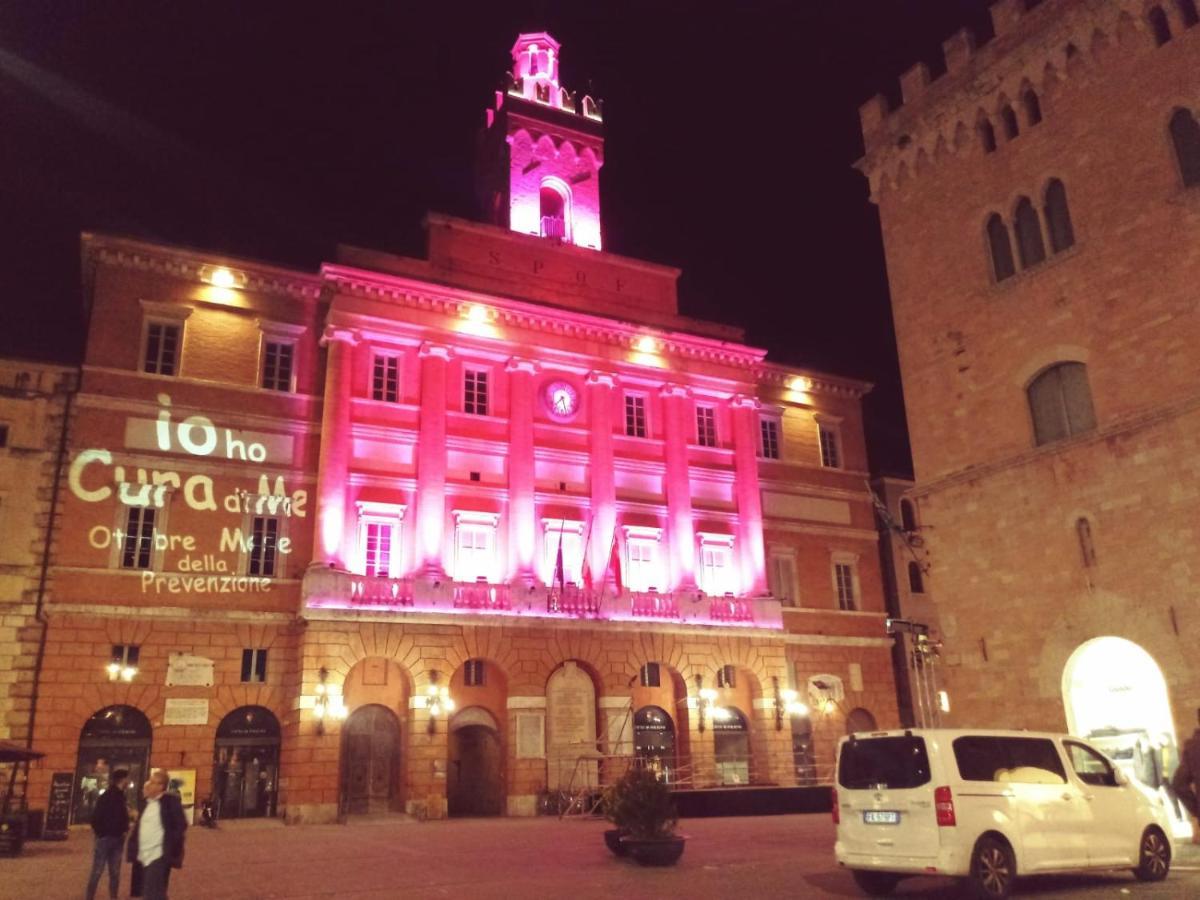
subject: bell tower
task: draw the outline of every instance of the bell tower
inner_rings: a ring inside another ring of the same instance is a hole
[[[580,96],[564,87],[560,82],[561,46],[548,32],[521,33],[512,48],[512,65],[503,90],[496,92],[493,106],[488,109],[479,165],[479,189],[486,216],[493,224],[546,239],[596,250],[602,249],[599,180],[603,157],[602,104],[590,96]]]

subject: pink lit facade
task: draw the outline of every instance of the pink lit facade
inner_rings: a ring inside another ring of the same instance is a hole
[[[462,814],[534,815],[544,792],[598,784],[636,757],[657,760],[681,786],[818,783],[829,777],[836,738],[849,726],[898,723],[862,427],[863,383],[772,363],[736,329],[679,315],[675,269],[601,251],[598,173],[601,144],[598,106],[565,93],[559,83],[560,46],[546,35],[522,35],[514,48],[513,85],[496,100],[481,177],[514,212],[540,172],[570,185],[564,232],[521,227],[517,218],[486,224],[429,214],[427,252],[419,259],[352,247],[311,273],[117,238],[88,235],[84,244],[91,327],[65,474],[49,611],[47,681],[35,741],[49,755],[30,780],[35,800],[57,770],[88,778],[98,739],[85,724],[114,709],[146,726],[145,764],[196,768],[198,795],[226,790],[239,759],[273,758],[269,813],[300,824],[388,810],[426,817]],[[273,750],[229,756],[228,727],[250,714],[278,725]],[[177,684],[178,655],[213,664],[211,683]],[[129,682],[105,676],[108,647],[140,661]],[[547,150],[536,167],[514,150],[524,132]]]

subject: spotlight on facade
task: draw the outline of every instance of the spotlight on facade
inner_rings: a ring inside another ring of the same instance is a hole
[[[237,290],[245,287],[247,279],[244,273],[222,266],[207,266],[201,269],[201,278],[214,287],[224,290]]]
[[[439,716],[453,712],[455,708],[455,703],[449,693],[449,687],[440,684],[440,673],[436,670],[432,670],[429,675],[429,684],[426,690],[426,708],[429,714],[428,723],[428,733],[433,734],[436,730],[436,721]]]
[[[640,353],[652,354],[658,351],[659,346],[657,341],[652,337],[648,335],[643,335],[634,341],[634,349]]]
[[[322,666],[318,671],[318,682],[314,689],[314,715],[317,720],[317,735],[325,735],[325,721],[330,720],[342,720],[347,717],[348,711],[343,702],[341,697],[333,694],[327,682],[330,674],[326,667]]]
[[[939,708],[942,713],[950,713],[950,700],[948,692],[945,690],[939,690],[937,695],[938,697]]]
[[[465,317],[471,322],[475,324],[486,324],[490,319],[490,312],[487,307],[479,304],[471,304],[466,308]]]

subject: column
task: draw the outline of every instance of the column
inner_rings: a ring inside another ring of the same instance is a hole
[[[673,590],[690,590],[696,587],[695,570],[696,550],[688,464],[688,405],[689,395],[686,389],[677,385],[665,385],[661,391],[664,414],[666,476],[665,489],[668,511],[668,531],[670,562],[670,581]]]
[[[739,395],[731,399],[731,416],[733,424],[737,508],[738,512],[738,551],[741,573],[741,590],[744,595],[760,595],[767,592],[761,492],[759,482],[758,444],[759,440],[759,403],[755,398]]]
[[[417,484],[416,513],[417,531],[415,544],[418,564],[424,574],[431,577],[444,576],[443,547],[445,526],[447,367],[450,356],[450,348],[426,342],[420,349],[421,368],[420,383],[420,421],[417,454]]]
[[[346,493],[349,465],[352,450],[350,435],[350,395],[352,352],[358,338],[352,330],[327,326],[320,342],[327,350],[317,487],[319,532],[313,562],[345,570],[349,551],[346,535],[354,533],[347,525],[348,508]]]
[[[615,377],[611,374],[593,371],[587,378],[589,416],[591,428],[589,469],[591,493],[592,530],[589,552],[591,556],[592,571],[597,584],[608,565],[616,522],[612,408]]]
[[[533,584],[535,577],[535,560],[537,540],[535,497],[534,418],[534,388],[533,379],[538,367],[532,360],[511,358],[506,367],[509,378],[509,449],[507,462],[508,472],[509,577],[528,586]]]

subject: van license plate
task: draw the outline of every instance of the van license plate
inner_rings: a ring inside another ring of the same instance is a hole
[[[887,810],[868,810],[863,812],[864,824],[899,824],[901,814],[897,811]]]

